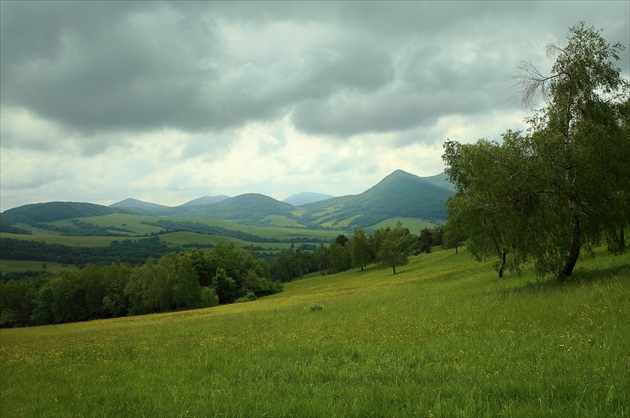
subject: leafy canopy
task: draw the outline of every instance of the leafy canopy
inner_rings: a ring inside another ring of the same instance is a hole
[[[618,253],[625,251],[624,231],[630,222],[630,174],[629,83],[620,76],[620,70],[615,64],[624,48],[620,43],[610,44],[601,36],[601,32],[581,23],[570,28],[566,43],[547,47],[548,56],[555,57],[551,75],[544,76],[529,62],[520,63],[514,78],[521,89],[524,102],[530,104],[540,95],[544,104],[528,121],[530,127],[526,133],[507,131],[500,142],[484,140],[465,145],[449,140],[445,143],[444,159],[447,173],[458,191],[447,202],[450,227],[466,234],[471,252],[479,259],[497,256],[499,276],[507,268],[515,269],[531,259],[540,275],[554,273],[561,281],[570,276],[583,248],[590,249],[605,237],[612,251]]]

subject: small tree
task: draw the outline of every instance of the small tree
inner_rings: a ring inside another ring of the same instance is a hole
[[[361,268],[362,272],[365,266],[371,261],[371,251],[369,242],[367,237],[365,233],[362,229],[355,229],[353,234],[349,240],[350,249],[351,249],[352,266],[356,268]]]
[[[403,228],[401,222],[399,221],[394,229],[388,228],[384,230],[380,243],[378,257],[379,266],[384,267],[392,267],[393,274],[396,274],[396,267],[408,264],[408,258],[412,250],[414,238],[407,228]]]
[[[434,235],[433,230],[427,228],[423,228],[420,233],[416,240],[414,247],[415,254],[417,255],[421,253],[430,253],[431,249],[434,244]]]

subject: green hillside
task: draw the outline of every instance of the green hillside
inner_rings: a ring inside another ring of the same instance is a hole
[[[444,200],[453,192],[444,175],[422,178],[397,169],[373,187],[360,194],[333,198],[297,207],[257,193],[251,193],[229,198],[222,196],[201,198],[177,207],[170,207],[129,199],[119,202],[108,207],[89,203],[65,202],[54,202],[26,205],[3,212],[0,216],[1,232],[27,233],[36,229],[64,235],[94,235],[129,236],[140,233],[153,232],[149,227],[135,228],[116,221],[112,224],[95,220],[98,216],[111,221],[113,215],[129,215],[223,220],[245,225],[260,225],[312,229],[327,228],[349,232],[355,228],[366,228],[382,222],[397,218],[413,218],[433,224],[443,223],[446,218]],[[86,223],[81,219],[91,219]]]
[[[292,217],[293,205],[278,201],[270,197],[255,193],[250,193],[219,201],[212,204],[188,206],[182,206],[178,207],[174,214],[179,217],[226,219],[241,223],[261,223],[266,217],[275,215]]]
[[[438,186],[419,177],[401,170],[397,170],[385,178],[375,186],[356,196],[346,196],[308,204],[303,206],[309,215],[311,220],[317,224],[332,227],[340,225],[350,228],[364,228],[392,218],[417,218],[433,223],[440,223],[446,221],[446,211],[444,203],[447,197],[453,193],[446,188]]]
[[[88,203],[70,202],[50,202],[48,203],[42,203],[26,205],[5,211],[0,216],[0,222],[4,225],[12,224],[21,222],[25,223],[42,222],[50,222],[64,219],[68,219],[91,216],[100,216],[120,212],[120,210],[114,208],[110,208],[100,205]]]
[[[416,257],[395,276],[388,270],[374,269],[307,278],[286,284],[284,292],[251,302],[199,310],[52,326],[0,330],[0,416],[355,416],[626,416],[630,402],[627,349],[630,267],[625,259],[597,253],[595,258],[585,257],[572,280],[562,285],[552,281],[537,281],[529,271],[499,281],[488,263],[477,263],[464,252],[442,251]]]
[[[109,205],[110,208],[128,208],[139,209],[145,211],[149,213],[158,215],[162,214],[166,214],[171,209],[167,206],[157,204],[143,201],[133,198],[129,198],[122,201]]]

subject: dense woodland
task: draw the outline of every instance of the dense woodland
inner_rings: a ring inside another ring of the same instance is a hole
[[[410,253],[429,252],[432,246],[441,244],[441,229],[424,229],[418,237],[399,224],[394,228],[379,229],[370,237],[361,230],[355,230],[351,236],[340,235],[327,246],[322,244],[313,252],[300,247],[283,252],[271,261],[263,260],[250,251],[223,242],[212,248],[192,248],[173,253],[156,238],[150,238],[124,244],[118,243],[110,247],[122,251],[129,250],[132,255],[145,250],[154,254],[137,265],[119,261],[103,266],[88,264],[79,270],[56,273],[42,273],[4,274],[0,283],[0,326],[7,327],[52,324],[214,306],[220,304],[248,301],[282,291],[282,284],[313,272],[328,274],[366,266],[375,262],[396,272],[396,267],[407,263]],[[50,257],[63,256],[63,250],[69,247],[17,240],[2,240],[8,251],[50,251]],[[109,251],[91,248],[96,251]]]

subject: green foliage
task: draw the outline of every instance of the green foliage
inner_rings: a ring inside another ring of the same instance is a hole
[[[396,273],[396,267],[408,264],[408,258],[411,252],[414,239],[413,235],[406,228],[402,228],[400,221],[395,228],[391,229],[387,228],[379,238],[377,259],[380,267],[391,267],[395,275]]]
[[[468,247],[478,259],[497,257],[496,265],[501,277],[505,269],[517,269],[531,259],[539,275],[555,274],[561,281],[570,276],[583,248],[590,250],[606,237],[612,250],[618,253],[624,252],[624,230],[630,223],[630,180],[630,140],[629,131],[630,87],[614,64],[623,48],[620,44],[609,45],[594,28],[588,28],[582,23],[571,28],[566,44],[548,46],[548,53],[556,57],[551,76],[544,77],[528,63],[521,64],[517,78],[524,90],[524,98],[529,101],[540,90],[547,97],[546,104],[529,121],[531,127],[527,134],[508,131],[500,143],[484,140],[466,146],[447,140],[443,157],[447,165],[446,171],[458,192],[447,201],[450,229],[468,237]]]
[[[254,292],[250,291],[248,291],[245,295],[238,298],[235,302],[235,303],[239,303],[246,302],[255,301],[257,298]]]
[[[47,244],[43,242],[8,238],[0,238],[0,251],[4,258],[15,260],[30,260],[59,262],[65,264],[85,265],[89,263],[102,264],[108,264],[121,261],[136,264],[142,263],[148,256],[160,257],[173,251],[156,237],[133,240],[129,239],[120,241],[112,241],[110,245],[105,247],[92,247],[82,246],[78,247],[56,244]]]
[[[355,229],[353,234],[349,240],[349,244],[351,253],[352,267],[364,269],[364,267],[372,261],[371,248],[366,232],[360,229]]]
[[[337,240],[335,240],[330,243],[328,250],[329,270],[330,273],[335,273],[344,271],[348,270],[351,266],[352,261],[351,257],[350,246],[343,245]]]
[[[437,245],[434,239],[434,230],[432,230],[427,228],[423,228],[420,233],[414,244],[414,252],[416,256],[420,253],[430,253],[433,246]]]
[[[224,243],[211,250],[191,250],[181,253],[170,253],[156,260],[150,258],[136,268],[120,262],[104,267],[89,265],[80,270],[52,273],[18,281],[0,282],[0,327],[12,327],[72,322],[104,318],[216,306],[220,303],[231,303],[237,300],[250,300],[282,291],[281,283],[271,281],[267,263],[246,251]]]

